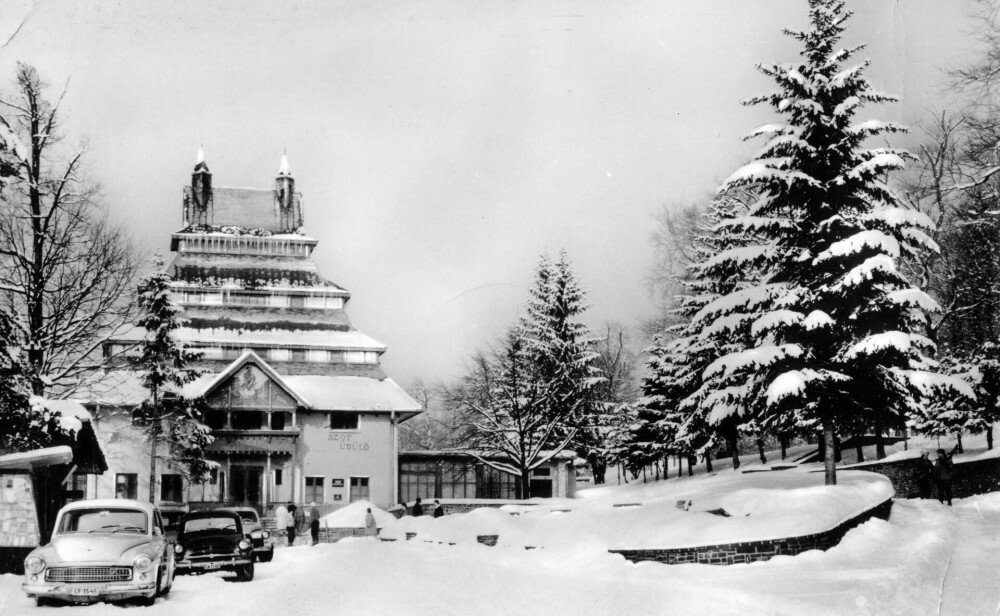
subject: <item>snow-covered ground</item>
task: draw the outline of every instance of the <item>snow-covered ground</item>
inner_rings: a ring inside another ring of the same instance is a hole
[[[685,547],[813,534],[830,529],[889,499],[894,494],[889,480],[882,475],[858,471],[841,473],[838,486],[824,486],[824,476],[813,468],[743,474],[727,471],[712,476],[675,479],[646,484],[638,483],[583,491],[578,499],[538,499],[536,506],[511,505],[496,509],[480,509],[467,514],[441,517],[405,517],[383,528],[382,537],[404,539],[406,532],[417,532],[416,539],[459,543],[474,542],[479,534],[499,534],[499,547],[551,547],[600,550],[612,548],[656,548]]]
[[[131,612],[196,616],[226,614],[269,615],[293,613],[390,614],[655,614],[772,615],[995,614],[1000,591],[1000,494],[959,500],[952,509],[933,501],[897,500],[890,521],[873,520],[851,531],[834,549],[736,566],[634,564],[606,551],[606,545],[624,540],[677,537],[671,526],[690,534],[689,545],[720,536],[719,523],[736,522],[744,532],[823,526],[854,514],[850,504],[879,501],[885,494],[885,482],[868,473],[844,473],[837,489],[821,487],[822,476],[802,470],[744,474],[728,471],[712,476],[589,490],[577,501],[554,501],[533,507],[512,507],[517,516],[495,510],[462,515],[386,522],[386,536],[417,528],[417,538],[392,542],[363,539],[278,549],[272,562],[259,564],[254,582],[236,583],[215,575],[177,578],[172,594],[149,608],[100,604],[67,608],[38,608],[20,591],[20,576],[0,576],[0,615],[63,613],[96,616]],[[481,525],[500,524],[501,543],[496,547],[479,546],[471,535]],[[726,519],[703,511],[719,506],[736,515]],[[689,512],[676,508],[677,499],[692,502]],[[602,539],[599,524],[604,524],[608,539]],[[611,507],[638,503],[643,507]]]
[[[1000,497],[992,495],[963,500],[952,509],[931,501],[898,501],[890,521],[873,520],[850,532],[841,544],[826,552],[814,552],[748,565],[735,566],[632,564],[617,556],[583,546],[553,547],[527,551],[467,543],[453,546],[419,541],[383,542],[363,539],[277,550],[274,562],[258,565],[256,580],[241,585],[215,576],[179,577],[170,596],[150,608],[128,607],[138,613],[187,615],[364,614],[593,614],[834,615],[915,615],[940,614],[994,614],[999,596],[997,531],[1000,520]],[[37,608],[21,593],[19,576],[0,576],[0,613],[5,615],[62,613],[97,616],[123,613],[121,607],[102,604],[70,608]]]

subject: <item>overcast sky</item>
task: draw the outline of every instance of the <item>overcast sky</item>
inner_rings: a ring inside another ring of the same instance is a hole
[[[70,145],[88,138],[90,173],[103,184],[110,216],[125,225],[145,250],[169,252],[169,235],[181,226],[181,194],[202,143],[216,185],[270,188],[284,149],[304,200],[305,231],[321,241],[314,256],[324,274],[354,294],[347,308],[357,327],[388,345],[384,366],[400,382],[454,376],[469,353],[496,338],[521,309],[539,253],[566,248],[589,298],[588,320],[596,326],[609,319],[631,325],[656,311],[646,287],[654,213],[660,205],[702,200],[760,145],[742,142],[740,136],[771,117],[759,110],[740,107],[739,101],[771,88],[752,66],[761,61],[793,61],[796,48],[779,29],[806,23],[806,0],[475,1],[461,0],[375,2],[279,1],[0,0],[0,42],[17,33],[0,51],[0,86],[7,89],[17,60],[31,61],[57,90],[70,80],[64,107]],[[958,64],[969,51],[969,0],[857,0],[848,42],[866,42],[874,65],[867,75],[878,88],[902,96],[902,103],[868,110],[865,115],[916,124],[945,99],[941,70]]]

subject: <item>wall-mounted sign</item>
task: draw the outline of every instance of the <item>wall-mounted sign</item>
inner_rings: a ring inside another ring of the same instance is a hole
[[[334,493],[333,498],[334,501],[338,501],[342,500],[342,495],[340,494],[335,494]]]
[[[343,488],[345,484],[344,483],[344,479],[342,478],[333,478],[331,481],[331,485],[332,487],[336,487]]]

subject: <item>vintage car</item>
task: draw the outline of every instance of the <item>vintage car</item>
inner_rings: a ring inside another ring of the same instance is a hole
[[[270,562],[274,554],[274,543],[269,531],[264,529],[257,512],[253,507],[232,507],[226,509],[236,512],[240,517],[244,526],[244,533],[251,542],[253,554],[256,560],[263,562]]]
[[[176,541],[180,519],[189,512],[187,506],[160,505],[159,509],[163,524],[165,535],[168,541],[172,543]]]
[[[181,518],[174,550],[177,574],[186,574],[216,571],[233,571],[241,582],[253,580],[254,572],[252,548],[250,540],[246,538],[241,518],[236,512],[223,509],[190,512]]]
[[[64,506],[57,515],[50,543],[33,550],[24,561],[25,574],[22,589],[40,605],[57,601],[86,602],[136,599],[151,605],[157,596],[165,595],[170,591],[174,573],[174,556],[165,537],[159,511],[150,504],[132,500],[110,499],[77,501]]]

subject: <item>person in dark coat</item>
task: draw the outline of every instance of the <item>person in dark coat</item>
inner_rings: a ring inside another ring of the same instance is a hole
[[[932,481],[934,477],[935,472],[933,463],[930,461],[928,452],[924,452],[917,461],[916,472],[916,477],[920,498],[925,499],[930,498]]]
[[[444,514],[443,510],[443,506],[441,505],[439,500],[434,500],[435,508],[433,512],[433,517],[436,518],[442,517]]]
[[[310,513],[310,523],[309,523],[312,545],[318,544],[319,540],[320,518],[318,509],[314,507]]]
[[[293,545],[296,535],[295,516],[297,508],[294,503],[290,503],[287,508],[287,516],[286,527],[287,541],[289,546]]]
[[[417,497],[414,504],[411,510],[411,515],[415,517],[420,517],[423,513],[423,508],[421,502],[421,498]]]
[[[954,466],[951,458],[957,450],[957,445],[950,453],[946,453],[943,449],[938,449],[937,453],[938,455],[934,467],[938,493],[938,500],[943,503],[947,500],[947,505],[952,506],[952,485],[954,473]]]

